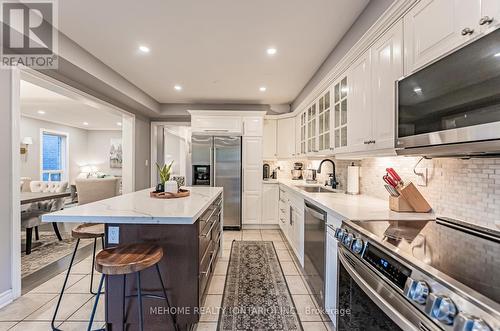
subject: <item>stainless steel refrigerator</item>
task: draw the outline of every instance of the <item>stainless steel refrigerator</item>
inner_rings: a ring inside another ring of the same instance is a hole
[[[223,187],[224,205],[224,229],[241,229],[241,188],[242,168],[241,137],[237,136],[204,136],[192,135],[192,185],[197,186],[202,185],[216,187]]]

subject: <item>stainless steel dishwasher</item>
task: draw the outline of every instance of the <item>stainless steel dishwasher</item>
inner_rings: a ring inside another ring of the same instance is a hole
[[[325,261],[326,233],[327,213],[318,207],[305,201],[304,216],[305,223],[304,228],[304,262],[305,278],[318,302],[324,309],[325,305],[324,292],[325,294]]]

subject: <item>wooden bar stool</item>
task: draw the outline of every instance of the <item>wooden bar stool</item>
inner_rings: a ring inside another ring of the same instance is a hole
[[[94,267],[95,263],[96,255],[97,241],[100,237],[102,243],[102,247],[105,248],[104,237],[104,224],[81,224],[72,230],[72,237],[77,239],[75,246],[62,288],[59,297],[53,317],[51,323],[52,330],[57,331],[61,330],[55,327],[55,322],[57,315],[62,299],[67,283],[74,261],[78,248],[81,239],[94,239],[93,250],[93,254],[91,274],[90,283],[90,288],[89,292],[94,295],[96,294],[93,290]]]
[[[113,248],[105,249],[98,253],[96,257],[96,270],[102,273],[97,294],[87,330],[91,330],[104,280],[105,275],[123,275],[124,284],[123,285],[123,325],[125,330],[126,312],[126,298],[136,296],[138,300],[138,310],[140,331],[144,330],[142,298],[147,297],[158,299],[165,300],[175,330],[177,330],[176,317],[172,312],[158,264],[161,260],[163,256],[163,249],[159,246],[152,244],[140,243],[138,244],[124,244]],[[160,296],[149,294],[143,294],[141,284],[141,271],[149,268],[155,266],[164,296]],[[137,295],[126,296],[126,275],[136,273],[137,285]]]

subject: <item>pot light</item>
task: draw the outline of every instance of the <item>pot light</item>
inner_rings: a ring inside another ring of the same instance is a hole
[[[495,54],[494,53],[494,57],[500,57],[500,52],[499,52]]]
[[[418,94],[422,93],[422,88],[418,87],[417,87],[413,89],[414,92]]]
[[[174,86],[174,89],[177,91],[181,91],[182,90],[182,86],[177,84],[177,85]]]
[[[37,113],[41,115],[44,115],[46,112],[43,110],[38,110]]]
[[[84,126],[88,126],[90,124],[88,122],[84,122],[82,123]]]
[[[139,45],[139,50],[143,53],[148,53],[150,52],[150,48],[146,46],[142,45],[140,47]]]
[[[268,89],[265,87],[260,87],[259,90],[260,92],[264,92]]]
[[[122,126],[122,123],[121,122],[117,122],[116,125],[121,126]]]
[[[277,49],[272,47],[270,49],[269,47],[266,51],[268,55],[275,55],[277,53]]]

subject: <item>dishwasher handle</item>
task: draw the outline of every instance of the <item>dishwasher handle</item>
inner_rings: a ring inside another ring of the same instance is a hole
[[[310,214],[315,218],[324,220],[326,223],[327,219],[327,213],[321,209],[307,202],[305,202],[305,211]]]

